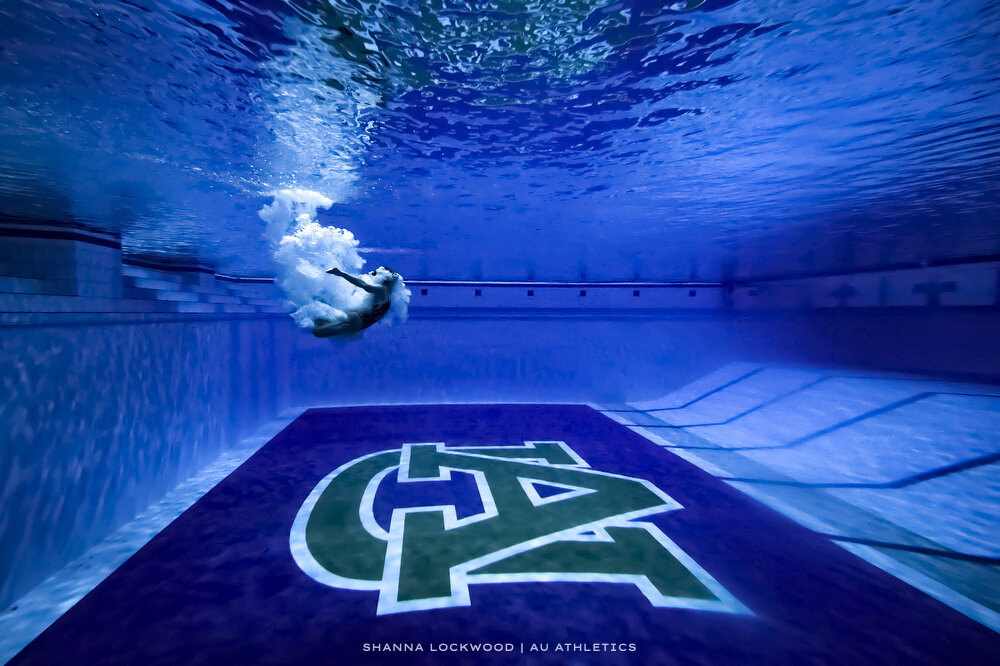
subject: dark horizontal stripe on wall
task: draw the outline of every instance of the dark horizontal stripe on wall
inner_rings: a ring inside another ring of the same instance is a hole
[[[690,281],[670,282],[640,282],[632,281],[610,282],[584,282],[526,281],[442,280],[428,280],[407,280],[406,285],[412,287],[470,287],[481,288],[485,287],[496,288],[567,288],[571,289],[588,288],[624,288],[633,289],[666,288],[721,288],[723,284],[716,282],[694,282]]]
[[[78,232],[99,237],[108,237],[120,241],[120,234],[113,230],[91,224],[75,219],[39,217],[32,217],[4,214],[0,214],[0,226],[11,226],[28,228],[49,227]]]
[[[167,261],[158,261],[154,259],[150,259],[140,258],[132,256],[123,258],[123,264],[143,268],[167,272],[196,272],[215,275],[213,268],[191,263],[174,263]]]
[[[721,319],[728,316],[719,308],[664,308],[652,307],[644,309],[611,307],[603,308],[581,308],[569,306],[560,308],[527,308],[523,307],[495,308],[463,307],[426,307],[411,301],[409,312],[409,319],[493,319],[500,318],[516,320],[538,318],[569,319],[620,319],[625,318],[658,320],[662,319],[679,320],[688,320]]]
[[[234,283],[248,283],[271,284],[275,282],[274,278],[257,276],[249,276],[245,277],[241,276],[233,276],[216,274],[215,277],[217,280]]]
[[[56,326],[67,327],[77,326],[92,327],[98,326],[139,325],[185,322],[205,323],[214,322],[224,322],[238,320],[285,320],[289,315],[282,313],[178,313],[164,312],[160,313],[140,312],[47,312],[41,311],[28,313],[31,316],[22,320],[8,321],[2,315],[7,313],[0,313],[0,329],[15,328],[31,328]]]
[[[750,287],[758,283],[801,279],[831,277],[841,276],[846,278],[852,275],[903,270],[908,270],[932,267],[941,267],[1000,262],[1000,254],[987,254],[962,257],[944,258],[922,262],[916,261],[888,264],[866,267],[820,271],[810,271],[796,272],[777,275],[767,275],[739,278],[732,281],[732,286]]]
[[[0,227],[0,237],[6,237],[27,238],[45,240],[66,240],[82,242],[117,250],[121,250],[121,243],[115,239],[89,235],[83,232],[66,229],[41,229],[26,227]]]
[[[147,259],[132,257],[126,257],[122,263],[132,266],[166,272],[195,272],[213,275],[218,280],[233,283],[249,283],[274,284],[274,278],[266,276],[238,276],[217,274],[212,267],[195,264],[160,262],[153,259]]]

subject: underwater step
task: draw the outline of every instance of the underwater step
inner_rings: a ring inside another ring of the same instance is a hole
[[[191,292],[171,291],[133,287],[124,287],[122,293],[124,298],[147,300],[173,301],[196,302],[199,300],[199,295]]]
[[[1000,576],[981,580],[983,563],[1000,566],[1000,549],[993,536],[1000,532],[1000,516],[994,511],[1000,500],[1000,442],[993,434],[1000,431],[1000,388],[821,369],[731,364],[663,398],[634,403],[632,410],[611,410],[607,414],[810,527],[843,536],[856,544],[870,544],[892,553],[913,551],[941,558],[969,562],[969,567],[950,566],[948,577],[932,566],[922,573],[936,584],[961,591],[989,585],[1000,600]],[[1000,603],[983,605],[957,592],[944,601],[1000,631]],[[867,527],[876,523],[890,528],[874,535]]]
[[[44,294],[48,288],[46,280],[12,277],[4,277],[0,276],[0,293],[31,294]],[[1,276],[3,271],[0,271]]]
[[[136,277],[128,275],[123,275],[123,285],[128,288],[135,288],[146,289],[156,291],[174,291],[179,290],[180,283],[173,281],[162,279],[157,279],[142,277]]]
[[[209,303],[220,304],[232,304],[234,305],[241,304],[241,299],[238,297],[226,294],[209,294],[204,300]]]
[[[239,314],[254,313],[259,310],[253,306],[243,305],[220,304],[221,312]],[[281,312],[287,312],[283,308]]]
[[[176,305],[177,311],[181,313],[215,313],[223,311],[221,305],[201,302],[178,302]]]
[[[183,279],[181,275],[163,270],[158,270],[132,265],[126,263],[122,265],[122,275],[126,277],[138,280],[150,280],[160,282],[166,282],[175,286],[182,283]]]
[[[268,307],[274,306],[276,303],[280,305],[280,302],[276,302],[274,299],[264,298],[244,298],[244,304],[253,306]]]

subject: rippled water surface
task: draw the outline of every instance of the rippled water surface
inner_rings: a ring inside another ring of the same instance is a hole
[[[669,278],[849,267],[1000,251],[1000,3],[983,0],[781,2],[770,0],[605,3],[596,0],[331,2],[275,1],[70,2],[7,0],[0,9],[0,215],[35,221],[77,221],[121,231],[128,252],[195,255],[233,273],[273,272],[259,210],[275,189],[296,186],[319,192],[337,201],[322,221],[351,229],[376,261],[416,277]]]

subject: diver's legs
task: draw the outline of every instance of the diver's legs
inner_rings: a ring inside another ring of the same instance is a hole
[[[349,335],[358,332],[363,329],[363,322],[360,316],[355,313],[349,313],[346,320],[334,322],[333,321],[320,318],[316,319],[312,332],[314,336],[323,338],[328,337]]]

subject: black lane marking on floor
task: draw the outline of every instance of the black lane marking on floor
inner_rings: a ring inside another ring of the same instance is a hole
[[[655,412],[671,411],[684,409],[700,401],[724,390],[767,369],[766,367],[760,367],[736,379],[715,388],[684,404],[677,407],[673,407],[657,409],[647,410],[647,413],[652,415]]]
[[[972,563],[990,565],[1000,565],[1000,557],[974,555],[954,551],[894,543],[862,538],[851,537],[824,533],[818,533],[835,541],[851,543],[878,548],[907,551],[908,552],[963,561]]]
[[[817,385],[827,380],[837,378],[836,376],[825,376],[773,398],[728,419],[719,422],[676,425],[672,426],[680,428],[703,427],[719,426],[730,424],[743,417],[758,411]]]
[[[892,482],[846,483],[812,483],[795,481],[759,479],[732,477],[717,477],[725,481],[747,483],[812,488],[848,488],[871,489],[899,489],[930,480],[948,476],[972,469],[1000,462],[1000,452],[997,452],[915,474]]]
[[[1000,396],[993,394],[934,391],[930,392],[922,392],[897,401],[820,430],[816,432],[780,445],[769,446],[717,447],[727,451],[768,450],[779,450],[793,448],[809,442],[822,436],[909,405],[934,396],[945,395],[964,397],[978,397],[1000,399]],[[679,446],[675,448],[696,449],[707,449],[716,450],[716,447],[683,447]],[[671,427],[682,428],[686,426],[668,426]]]

